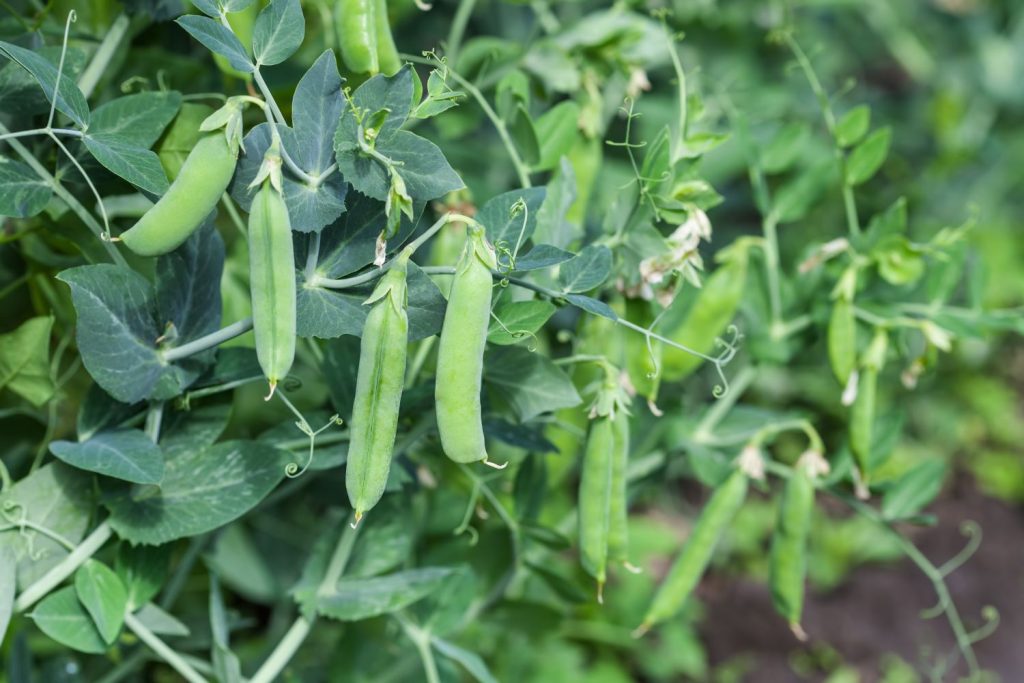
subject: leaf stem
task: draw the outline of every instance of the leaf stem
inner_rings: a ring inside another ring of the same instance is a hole
[[[79,77],[78,86],[87,99],[90,96],[129,29],[131,21],[127,15],[123,12],[115,18],[93,56],[89,64]]]
[[[184,678],[191,683],[207,683],[206,679],[201,675],[175,651],[159,638],[131,613],[126,613],[124,623],[143,642],[164,660]]]
[[[81,565],[100,549],[112,535],[112,531],[108,521],[104,521],[85,539],[59,563],[22,592],[14,602],[14,612],[21,612],[27,609],[41,599],[68,577]]]
[[[194,340],[183,345],[166,350],[162,355],[163,359],[168,363],[183,359],[209,349],[252,330],[253,322],[250,316],[229,325],[217,331]]]

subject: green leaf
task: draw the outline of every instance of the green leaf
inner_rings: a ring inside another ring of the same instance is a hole
[[[521,421],[525,421],[543,413],[578,405],[583,402],[568,375],[550,360],[542,355],[517,346],[490,348],[485,355],[484,378],[491,387],[489,394],[493,399],[507,402]]]
[[[575,143],[579,132],[580,107],[574,100],[567,100],[560,103],[543,114],[535,123],[535,130],[540,143],[539,161],[532,168],[537,171],[550,170],[557,166],[561,158],[568,153]]]
[[[31,168],[19,162],[0,156],[0,216],[7,216],[17,218],[25,218],[33,216],[43,211],[53,194],[52,188],[37,176]]]
[[[603,302],[595,298],[577,294],[570,294],[565,297],[568,302],[574,306],[589,313],[603,317],[613,321],[620,319],[613,309]]]
[[[185,449],[168,453],[164,478],[159,490],[152,486],[104,485],[104,504],[111,512],[110,523],[119,536],[134,543],[156,545],[210,531],[236,519],[260,502],[283,478],[285,465],[290,459],[288,454],[257,441],[227,441],[202,449]]]
[[[761,156],[761,163],[763,170],[767,173],[780,173],[790,168],[804,151],[810,132],[806,124],[795,122],[783,127],[763,150]]]
[[[229,641],[229,629],[227,613],[216,572],[211,572],[209,577],[210,585],[209,610],[211,631],[213,638],[211,648],[212,660],[216,676],[216,680],[225,683],[242,683],[241,665],[237,656],[231,651]]]
[[[547,321],[554,314],[556,307],[548,301],[538,300],[531,301],[507,302],[497,308],[493,313],[487,338],[488,342],[501,345],[515,344],[533,336]]]
[[[56,109],[66,115],[82,129],[88,128],[90,119],[90,112],[84,95],[65,70],[61,73],[59,87],[57,83],[58,69],[45,58],[29,50],[0,40],[0,51],[10,59],[23,67],[38,81],[48,101],[52,103],[56,91]]]
[[[3,537],[0,537],[0,576],[6,577],[4,581],[0,581],[0,642],[4,642],[7,630],[13,611],[13,605],[15,598],[15,589],[16,581],[12,579],[16,576],[17,560],[13,549],[10,545],[3,542]]]
[[[871,255],[877,263],[879,275],[889,283],[898,286],[911,284],[916,281],[924,274],[925,264],[920,249],[911,244],[903,235],[890,235],[881,240],[872,251]]]
[[[154,144],[178,112],[182,102],[181,94],[175,91],[150,91],[120,97],[103,104],[93,111],[88,134],[119,139],[126,144],[133,144],[148,149]]]
[[[83,538],[93,511],[90,481],[82,473],[59,463],[51,463],[28,475],[0,495],[0,510],[8,511],[15,518],[59,535],[74,545]],[[31,528],[15,526],[0,532],[0,547],[5,546],[13,550],[18,565],[16,579],[18,586],[23,589],[42,576],[65,558],[69,552],[65,546],[51,537]]]
[[[134,615],[143,625],[154,633],[160,635],[180,637],[186,637],[190,635],[190,630],[185,624],[150,601],[142,606]]]
[[[847,159],[846,170],[846,183],[851,186],[856,186],[865,182],[875,175],[884,162],[888,154],[891,138],[891,128],[885,127],[874,132],[852,150]]]
[[[776,193],[773,200],[774,205],[772,211],[780,224],[798,221],[806,215],[818,200],[831,180],[831,173],[821,167],[816,167],[804,171],[798,176],[782,185]]]
[[[506,125],[509,135],[523,162],[527,165],[536,164],[540,157],[540,143],[532,119],[524,106],[519,104],[510,119],[506,119]]]
[[[148,603],[160,590],[168,576],[171,544],[157,547],[136,546],[123,542],[118,547],[115,562],[115,570],[126,589],[128,606],[128,610],[133,611]]]
[[[521,248],[531,237],[536,227],[538,213],[545,199],[546,191],[545,187],[536,187],[505,192],[490,199],[481,207],[476,216],[476,220],[485,227],[488,241],[496,245],[503,243],[511,251],[518,244]]]
[[[432,593],[453,570],[446,567],[424,567],[373,578],[341,578],[334,590],[317,598],[317,613],[344,621],[356,621],[394,612],[405,608]]]
[[[135,429],[127,429],[108,432],[102,432],[83,442],[53,441],[50,445],[50,451],[64,462],[80,469],[131,482],[143,484],[158,484],[162,480],[164,469],[163,456],[159,446],[151,441],[142,431]]]
[[[254,25],[252,41],[254,57],[258,65],[275,65],[283,62],[299,48],[303,40],[305,31],[305,22],[299,0],[272,0],[259,14]]]
[[[482,658],[478,655],[439,638],[435,637],[430,640],[434,648],[443,655],[461,664],[472,677],[480,683],[498,683],[497,679],[493,676]]]
[[[515,272],[524,272],[549,268],[574,258],[575,254],[558,248],[548,244],[537,244],[526,254],[516,259],[515,264]]]
[[[947,469],[946,463],[938,459],[929,459],[911,469],[886,490],[882,502],[882,514],[888,520],[897,520],[909,518],[917,514],[933,501],[940,491]]]
[[[280,595],[281,587],[272,569],[253,541],[251,535],[243,524],[231,524],[218,535],[215,546],[206,557],[206,563],[210,569],[216,572],[220,580],[235,592],[258,604],[273,605]]]
[[[91,617],[100,635],[107,644],[113,644],[121,630],[128,605],[128,597],[124,585],[115,572],[100,562],[90,559],[75,573],[75,589],[78,599]]]
[[[94,654],[103,654],[109,646],[104,642],[92,619],[77,597],[75,588],[69,586],[52,593],[41,601],[30,615],[40,629],[47,635],[56,641],[77,651]]]
[[[255,70],[245,48],[230,30],[212,18],[195,15],[184,15],[174,21],[199,42],[213,52],[226,58],[231,66],[244,73],[251,73]]]
[[[581,293],[593,290],[605,282],[611,273],[612,259],[611,249],[603,245],[588,245],[572,259],[562,265],[559,272],[559,282],[564,293]]]
[[[12,332],[0,336],[0,390],[5,388],[18,394],[36,406],[41,405],[48,401],[53,394],[54,388],[50,373],[49,351],[51,330],[53,323],[53,317],[38,317],[27,320]]]
[[[169,186],[165,173],[156,154],[142,146],[129,142],[114,134],[91,132],[82,139],[86,147],[97,161],[110,171],[141,189],[157,195],[163,194]]]
[[[839,145],[845,148],[850,147],[860,141],[867,132],[870,126],[871,114],[870,108],[866,105],[858,105],[844,114],[837,123],[835,131],[836,139]]]
[[[546,195],[537,217],[537,224],[533,240],[537,242],[550,244],[559,249],[565,249],[582,236],[582,226],[569,220],[568,216],[578,198],[577,179],[573,165],[568,158],[562,157],[559,163],[559,169],[548,183]],[[522,265],[517,262],[517,270]]]

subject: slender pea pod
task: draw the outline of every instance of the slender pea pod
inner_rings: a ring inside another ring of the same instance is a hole
[[[666,313],[662,324],[658,329],[663,335],[700,353],[709,354],[715,350],[715,341],[723,334],[734,319],[745,290],[747,266],[746,249],[739,249],[735,252],[726,255],[727,260],[707,278],[690,308],[686,311],[682,297],[678,297]],[[663,380],[676,381],[687,376],[700,366],[702,359],[677,348],[667,346],[662,350]]]
[[[839,298],[833,305],[828,326],[827,341],[830,364],[834,374],[841,385],[845,387],[849,381],[857,362],[856,353],[857,349],[856,326],[853,303],[845,298]]]
[[[608,556],[613,474],[616,445],[614,422],[612,416],[600,416],[592,421],[584,453],[579,490],[578,513],[581,565],[598,582],[598,601],[602,600],[603,587],[606,581]]]
[[[355,73],[377,74],[380,70],[378,55],[376,23],[376,0],[338,0],[335,7],[335,22],[338,29],[338,40],[343,60],[348,69]]]
[[[882,330],[878,330],[865,354],[859,374],[856,397],[851,408],[849,431],[849,442],[860,476],[860,496],[865,497],[870,478],[872,461],[872,447],[877,397],[877,382],[879,373],[884,364],[887,345],[887,334]]]
[[[363,330],[355,394],[351,419],[346,476],[347,492],[357,521],[379,501],[384,492],[390,468],[396,435],[406,365],[408,336],[407,297],[407,262],[409,257],[407,253],[401,256],[384,276],[365,303],[372,306]]]
[[[608,561],[622,563],[628,566],[628,547],[629,541],[628,524],[627,474],[630,446],[630,432],[629,417],[625,410],[619,410],[612,419],[612,428],[614,441],[612,458],[611,487],[609,510],[608,549]]]
[[[770,564],[770,585],[775,608],[788,622],[791,628],[800,640],[805,640],[806,636],[800,625],[804,599],[804,587],[806,572],[806,547],[814,501],[814,483],[810,469],[811,465],[802,458],[795,468],[783,491],[771,547]]]
[[[270,384],[272,394],[279,380],[286,376],[294,360],[296,332],[296,290],[292,235],[287,207],[281,194],[266,181],[253,199],[249,218],[248,231],[252,312],[256,348],[258,361]]]
[[[491,270],[497,267],[495,252],[486,241],[483,228],[472,224],[467,230],[467,239],[453,278],[438,349],[435,396],[438,427],[443,449],[454,462],[467,463],[488,459],[483,431],[480,399],[483,365],[483,358],[490,318],[492,287]]]
[[[166,253],[181,245],[202,223],[213,210],[230,182],[236,165],[237,153],[228,143],[223,131],[216,131],[200,138],[186,160],[174,182],[156,204],[129,230],[121,234],[120,240],[134,252],[142,256],[154,256]]]
[[[655,595],[647,611],[639,631],[644,632],[652,626],[673,616],[683,605],[703,575],[710,561],[717,542],[744,502],[748,488],[747,475],[738,468],[716,490],[702,511],[681,551]]]
[[[393,75],[401,69],[402,63],[394,41],[389,21],[386,0],[371,0],[375,7],[374,18],[378,63],[380,72],[387,76]]]

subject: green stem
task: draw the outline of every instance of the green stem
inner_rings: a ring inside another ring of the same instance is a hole
[[[139,639],[143,642],[165,661],[190,683],[207,683],[206,679],[202,676],[174,650],[168,646],[153,633],[131,613],[126,613],[124,624],[140,638]]]
[[[430,634],[418,627],[399,613],[395,613],[394,616],[415,646],[420,657],[427,683],[437,683],[441,681],[432,649]]]
[[[168,363],[188,357],[214,347],[247,332],[252,329],[253,323],[252,318],[248,317],[224,327],[217,331],[199,338],[183,345],[169,349],[162,354],[163,360]]]
[[[103,40],[98,47],[89,64],[79,77],[78,86],[87,99],[89,98],[117,50],[122,40],[127,33],[131,22],[127,14],[121,13],[115,19],[107,30]]]
[[[711,405],[693,432],[694,439],[700,442],[711,437],[714,430],[743,394],[756,377],[756,370],[749,366],[742,369],[733,380],[732,389],[727,396]]]
[[[458,54],[468,21],[471,16],[476,4],[476,0],[460,0],[458,7],[453,17],[445,46],[446,54],[449,62],[453,65],[457,63]]]
[[[25,611],[66,579],[103,546],[111,536],[112,532],[110,525],[105,521],[95,528],[91,534],[60,562],[22,592],[15,601],[13,611],[17,613]]]

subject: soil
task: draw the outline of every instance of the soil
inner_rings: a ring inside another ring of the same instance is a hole
[[[807,594],[804,627],[811,639],[804,645],[781,626],[765,585],[747,581],[710,580],[702,592],[709,616],[700,629],[713,665],[740,657],[752,662],[746,680],[758,683],[822,680],[828,675],[823,671],[806,677],[796,674],[790,663],[795,654],[820,652],[823,644],[839,653],[843,662],[858,669],[863,683],[880,680],[880,663],[886,653],[894,653],[917,668],[926,682],[929,665],[955,648],[955,640],[944,616],[924,621],[919,614],[937,603],[930,581],[908,560],[894,565],[866,565],[853,572],[839,588],[827,594]],[[1000,625],[992,635],[974,646],[981,668],[997,674],[1004,683],[1024,681],[1024,508],[983,496],[964,475],[928,510],[939,518],[937,526],[910,530],[911,538],[931,561],[939,566],[964,548],[964,538],[957,529],[962,520],[974,520],[983,528],[983,540],[975,556],[947,578],[948,588],[969,632],[982,623],[981,608],[992,604],[999,610]],[[966,670],[961,661],[943,680],[956,681]]]

